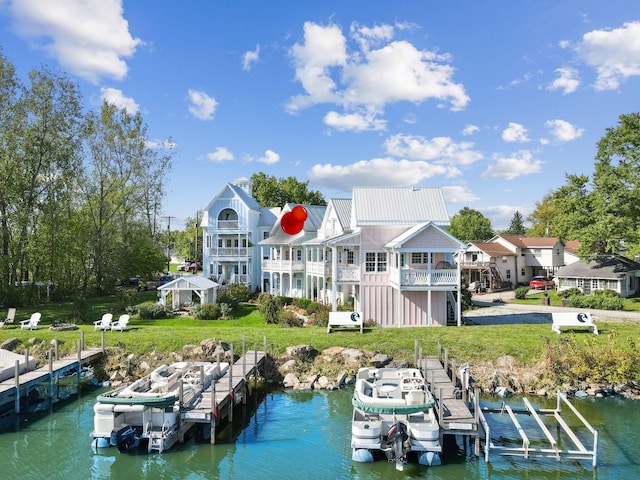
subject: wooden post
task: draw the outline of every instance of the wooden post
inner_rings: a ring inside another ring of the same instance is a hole
[[[15,413],[19,413],[20,411],[20,394],[19,367],[19,360],[15,360],[14,375],[16,392],[15,403]]]
[[[25,371],[29,371],[29,349],[28,347],[24,350],[25,360]]]
[[[457,379],[456,366],[456,362],[455,358],[452,358],[451,362],[452,378],[454,389],[457,387]]]
[[[83,342],[82,338],[78,340],[78,346],[77,359],[78,363],[77,372],[77,380],[78,394],[80,391],[81,382],[82,356],[82,342]]]
[[[233,389],[233,376],[234,354],[234,345],[235,344],[231,343],[230,348],[230,357],[231,357],[229,365],[229,393],[230,403],[228,415],[228,421],[231,423],[233,420],[233,412],[235,401],[234,399],[235,393]]]
[[[445,373],[449,378],[449,373],[448,366],[449,368],[448,361],[448,356],[449,350],[450,349],[446,348],[444,350],[444,359],[443,364]]]
[[[55,357],[54,357],[56,361],[58,360],[59,352],[58,340],[56,339],[54,339],[54,349]]]
[[[258,345],[254,344],[254,388],[257,388],[258,378],[258,355],[257,346]]]
[[[106,350],[105,335],[105,330],[103,329],[101,329],[101,349],[103,354],[105,354]]]
[[[183,405],[184,387],[182,378],[181,377],[178,381],[179,389],[179,408],[182,409]]]
[[[81,330],[80,333],[80,349],[81,351],[84,350],[84,331]]]
[[[267,339],[266,335],[264,336],[263,337],[263,347],[265,358],[267,355]]]
[[[441,361],[442,348],[440,339],[438,339],[437,346],[437,352],[438,360]]]
[[[476,386],[474,389],[474,412],[475,422],[477,430],[477,433],[475,445],[475,454],[478,458],[480,454],[480,443],[479,428],[477,427],[479,424],[479,419],[480,407],[479,403],[480,393],[480,389]],[[486,461],[488,461],[488,451],[487,456]],[[487,447],[487,451],[489,447],[487,444],[486,449]]]
[[[48,354],[49,379],[48,395],[50,399],[53,397],[53,352],[51,348],[50,347]]]
[[[212,386],[211,393],[211,411],[210,434],[210,444],[215,444],[216,426],[217,422],[216,413],[218,410],[216,407],[216,381],[214,381]]]

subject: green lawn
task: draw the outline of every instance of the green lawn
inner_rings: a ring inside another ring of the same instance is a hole
[[[539,291],[536,293],[529,293],[526,298],[527,299],[521,300],[515,299],[510,302],[513,303],[527,305],[540,305],[542,302],[542,298],[545,292]],[[628,299],[623,299],[624,311],[636,312],[640,312],[640,298],[626,298]],[[562,296],[558,294],[554,289],[545,293],[549,296],[551,306],[562,306]]]
[[[444,348],[449,348],[449,357],[461,362],[479,360],[494,360],[506,354],[524,363],[538,362],[544,354],[547,340],[556,344],[562,337],[551,332],[551,325],[511,325],[416,328],[368,328],[362,336],[357,330],[341,330],[328,334],[322,327],[282,328],[276,325],[266,325],[253,304],[243,304],[239,316],[231,320],[198,320],[188,317],[153,320],[130,319],[130,330],[123,332],[105,332],[106,347],[118,347],[133,354],[144,354],[152,351],[165,352],[178,351],[188,344],[196,344],[207,338],[215,338],[234,344],[236,351],[240,351],[243,337],[248,348],[253,348],[254,344],[261,348],[266,337],[270,354],[282,354],[289,345],[310,344],[320,351],[333,345],[382,352],[398,358],[413,359],[415,339],[423,350],[424,355],[436,355],[439,340]],[[16,321],[28,318],[36,310],[42,313],[42,328],[34,331],[21,330],[18,326],[0,328],[0,343],[15,336],[21,343],[18,351],[30,344],[32,339],[48,343],[55,338],[59,340],[61,352],[73,352],[80,336],[79,331],[50,331],[47,326],[68,317],[73,307],[72,302],[53,304],[46,304],[36,308],[18,310]],[[605,346],[609,334],[615,329],[618,338],[637,343],[639,329],[636,323],[599,323],[600,336],[594,340]],[[104,312],[111,311],[116,319],[121,312],[114,307],[118,302],[116,296],[90,300],[89,304],[95,313],[94,320],[99,320]],[[86,346],[100,346],[102,333],[94,330],[92,321],[78,327],[84,334]],[[157,298],[155,292],[133,293],[134,304]],[[586,339],[590,334],[577,331],[576,336]]]

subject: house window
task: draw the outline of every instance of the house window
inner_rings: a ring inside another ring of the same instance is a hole
[[[296,261],[301,261],[302,259],[302,252],[301,250],[297,250],[295,251]]]
[[[218,275],[222,275],[223,271],[223,268],[221,264],[219,264],[218,267]]]
[[[524,277],[525,277],[525,275],[526,273],[524,268],[522,268],[521,271],[521,276]]]
[[[387,272],[387,254],[384,252],[367,252],[366,255],[365,272]]]
[[[229,248],[233,247],[232,246],[232,241],[231,239],[227,239],[226,243],[226,247]]]
[[[222,239],[218,239],[218,248],[222,248],[223,246],[223,241]]]
[[[208,235],[206,235],[206,248],[211,248],[211,237]]]
[[[236,249],[239,245],[239,242],[237,238],[233,240],[233,245]]]
[[[506,272],[506,277],[508,280],[511,279],[511,274],[510,269],[507,269]]]
[[[247,247],[247,240],[248,239],[244,238],[242,240],[242,247]]]
[[[263,233],[263,239],[267,239],[269,237],[269,233],[270,232],[266,231],[264,232]]]
[[[471,260],[472,262],[476,262],[478,259],[478,254],[475,253],[471,255]]]
[[[239,273],[239,269],[238,265],[235,265],[234,268],[234,274],[238,275],[237,274]]]
[[[413,252],[411,258],[412,258],[412,262],[410,263],[417,264],[422,264],[433,263],[433,253],[421,252]]]
[[[244,264],[242,266],[242,274],[245,275],[247,274],[247,266],[248,265]]]
[[[354,251],[350,250],[347,250],[346,253],[347,264],[352,265],[355,263],[354,260]]]

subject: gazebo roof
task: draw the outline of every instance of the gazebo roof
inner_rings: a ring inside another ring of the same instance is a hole
[[[158,287],[158,290],[207,290],[219,286],[219,284],[203,276],[193,275],[188,276],[181,276],[162,286]]]

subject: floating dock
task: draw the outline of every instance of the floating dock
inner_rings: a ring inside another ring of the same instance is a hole
[[[19,373],[19,369],[16,365],[16,372],[13,378],[0,382],[0,407],[8,408],[7,414],[19,414],[24,410],[21,401],[29,398],[29,393],[42,383],[48,383],[48,399],[55,399],[55,384],[61,377],[71,373],[76,373],[79,385],[81,381],[81,371],[83,366],[90,363],[103,354],[103,348],[83,348],[83,339],[78,340],[78,354],[58,358],[57,348],[50,351],[48,364],[30,371]],[[25,352],[25,357],[29,358],[28,348]]]

